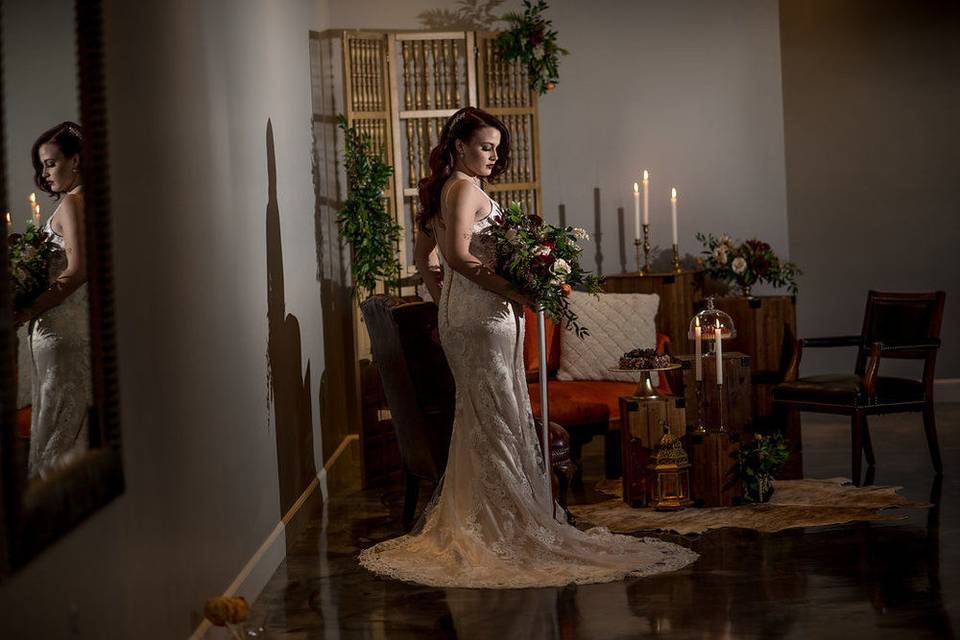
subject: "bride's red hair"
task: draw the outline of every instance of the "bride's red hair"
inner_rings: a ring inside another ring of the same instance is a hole
[[[417,224],[419,229],[429,233],[429,223],[440,211],[441,192],[445,183],[454,170],[456,162],[456,141],[469,142],[478,130],[487,127],[496,128],[500,133],[501,137],[497,152],[497,161],[487,180],[492,181],[506,170],[510,161],[510,134],[505,125],[493,115],[474,107],[464,107],[451,116],[442,128],[438,145],[431,151],[429,159],[430,175],[419,182],[418,189],[420,205],[417,214]]]

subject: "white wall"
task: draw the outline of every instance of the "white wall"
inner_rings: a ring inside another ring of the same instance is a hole
[[[2,3],[3,17],[3,32],[0,36],[4,62],[5,138],[5,166],[7,170],[8,207],[13,221],[13,230],[18,231],[23,229],[31,214],[27,199],[30,192],[36,192],[44,221],[53,213],[57,202],[38,189],[33,180],[34,171],[30,155],[33,143],[42,132],[63,121],[79,122],[79,109],[76,70],[73,3],[69,0],[36,0],[29,2],[6,0]]]
[[[626,208],[628,243],[632,243],[632,185],[646,167],[651,173],[651,222],[655,245],[670,246],[669,188],[675,185],[679,191],[679,237],[682,253],[699,253],[694,237],[697,230],[765,239],[784,257],[788,253],[780,70],[778,6],[775,0],[653,2],[649,0],[552,1],[548,14],[559,33],[559,44],[571,52],[561,59],[559,87],[540,100],[543,207],[548,218],[556,222],[559,203],[565,205],[567,221],[594,231],[594,187],[601,190],[603,272],[620,272],[616,208]],[[418,14],[427,9],[457,6],[453,2],[355,0],[330,5],[330,25],[337,28],[422,29]],[[595,265],[592,242],[585,258],[589,266]],[[519,8],[520,2],[507,2],[501,11]],[[628,266],[633,264],[632,244],[628,253]]]
[[[276,428],[267,388],[266,128],[271,118],[275,138],[280,237],[282,241],[286,312],[300,320],[302,368],[311,365],[312,439],[317,469],[321,466],[318,388],[324,364],[311,170],[309,30],[326,28],[325,2],[263,0],[186,2],[105,0],[105,29],[121,406],[127,488],[124,495],[0,586],[0,637],[171,638],[188,636],[200,621],[205,597],[221,594],[281,519]],[[267,576],[255,576],[242,591],[253,596]]]

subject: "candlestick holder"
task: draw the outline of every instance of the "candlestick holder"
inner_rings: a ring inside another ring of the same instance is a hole
[[[643,238],[643,251],[644,257],[643,266],[640,272],[645,275],[649,274],[652,270],[649,261],[649,256],[651,248],[649,233],[649,224],[642,224]]]
[[[635,250],[636,272],[642,274],[644,273],[644,268],[641,259],[641,251],[642,241],[638,238],[634,239]]]
[[[683,272],[680,261],[678,245],[673,243],[672,250],[673,255],[672,260],[673,271],[677,273]]]
[[[703,420],[703,416],[705,412],[704,399],[704,382],[702,379],[696,381],[697,421],[695,427],[695,433],[706,433],[706,429]]]
[[[718,407],[718,426],[713,430],[717,432],[725,432],[726,430],[724,425],[723,396],[723,383],[718,383],[717,397]]]

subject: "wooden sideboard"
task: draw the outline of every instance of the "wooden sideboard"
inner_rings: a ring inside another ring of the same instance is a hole
[[[700,300],[701,282],[701,271],[684,271],[680,272],[646,274],[632,273],[605,276],[605,293],[657,293],[660,299],[656,322],[657,331],[670,337],[670,352],[674,354],[692,351],[692,343],[687,336],[688,325],[695,312],[695,304]]]

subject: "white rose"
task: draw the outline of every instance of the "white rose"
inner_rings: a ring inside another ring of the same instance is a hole
[[[561,258],[558,258],[553,264],[550,269],[554,276],[562,283],[571,272],[571,268],[568,262]]]
[[[538,256],[548,256],[551,252],[551,248],[544,245],[537,245],[532,251],[533,255]]]
[[[726,246],[721,245],[714,248],[713,256],[716,261],[722,265],[726,265],[728,260],[728,255]]]
[[[583,229],[575,226],[572,230],[574,237],[579,240],[589,240],[589,235],[587,231]]]
[[[518,234],[517,229],[511,228],[506,231],[505,236],[506,240],[511,241],[511,242],[515,240]]]
[[[745,259],[741,257],[738,257],[733,260],[732,265],[733,271],[737,274],[741,274],[745,272],[747,267],[747,263]]]

